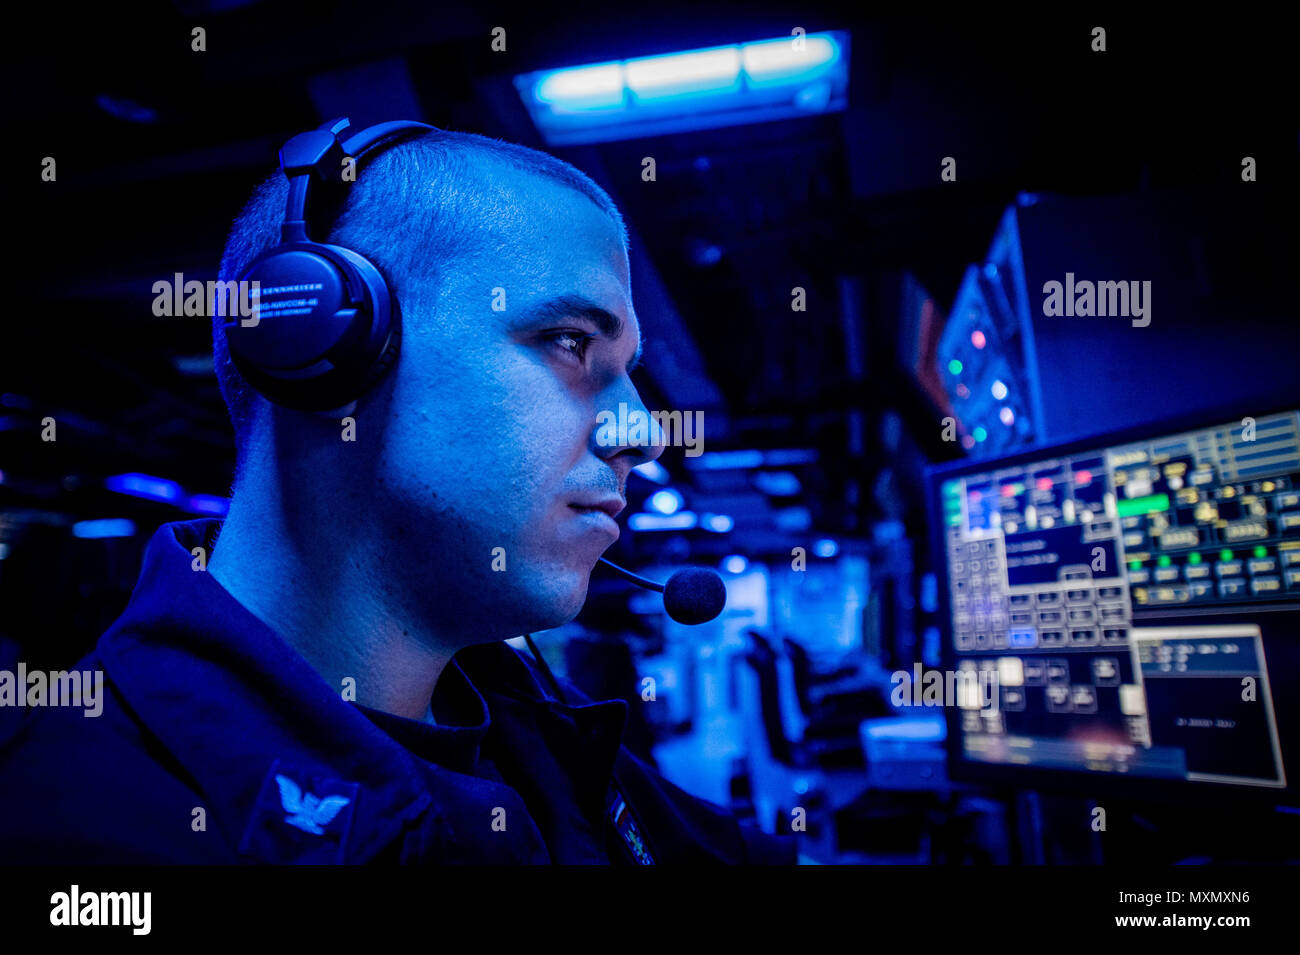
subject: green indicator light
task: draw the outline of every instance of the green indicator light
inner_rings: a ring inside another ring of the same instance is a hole
[[[1164,511],[1169,509],[1170,501],[1168,495],[1161,493],[1117,502],[1117,514],[1121,517],[1144,514],[1156,511]]]
[[[1199,565],[1202,561],[1202,555],[1198,553],[1193,553],[1189,555],[1188,562],[1193,565]]]
[[[948,364],[948,368],[951,374],[956,375],[960,375],[963,370],[963,363],[957,359],[952,359]]]
[[[1131,570],[1140,570],[1142,567],[1142,560],[1132,560],[1129,565]]]
[[[1229,549],[1224,548],[1219,553],[1219,559],[1222,561],[1231,561],[1233,558],[1233,552]]]
[[[983,442],[987,437],[987,430],[981,426],[977,426],[973,431],[973,436],[977,442]]]
[[[1254,549],[1254,556],[1257,558],[1265,558],[1267,555],[1267,548],[1263,545],[1257,545]]]
[[[1158,565],[1161,567],[1167,567],[1171,565],[1172,561],[1170,555],[1161,555],[1158,559]]]

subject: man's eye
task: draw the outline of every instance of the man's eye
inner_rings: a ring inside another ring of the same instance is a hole
[[[567,354],[576,357],[580,362],[584,359],[588,347],[594,336],[590,334],[573,331],[562,331],[553,333],[547,336],[548,341],[552,342],[557,348]]]

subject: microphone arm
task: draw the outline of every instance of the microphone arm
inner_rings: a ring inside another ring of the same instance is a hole
[[[669,617],[678,622],[689,625],[698,625],[715,619],[725,607],[726,593],[722,579],[716,572],[699,568],[690,568],[675,572],[664,585],[639,576],[602,557],[597,559],[620,576],[638,586],[664,595],[665,610]],[[524,638],[532,655],[546,676],[560,702],[567,702],[564,692],[532,640],[531,634],[525,633]]]
[[[665,589],[664,585],[640,576],[617,565],[602,557],[597,560],[622,577],[639,586],[656,592],[663,593]]]

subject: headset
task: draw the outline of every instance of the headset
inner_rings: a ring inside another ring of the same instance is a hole
[[[271,402],[293,409],[320,413],[347,409],[382,379],[397,359],[402,338],[398,304],[380,270],[362,254],[323,242],[363,161],[414,135],[436,131],[436,127],[408,120],[374,125],[344,138],[351,121],[340,117],[290,139],[279,151],[280,167],[290,184],[279,244],[256,257],[240,277],[240,282],[259,282],[251,317],[228,317],[223,324],[232,363],[246,382]]]

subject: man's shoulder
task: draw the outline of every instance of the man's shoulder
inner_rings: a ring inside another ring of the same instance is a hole
[[[96,707],[57,705],[26,706],[17,718],[8,713],[10,728],[0,736],[0,863],[50,863],[225,862],[228,851],[215,833],[195,784],[132,712],[110,679],[103,679]],[[67,671],[93,672],[98,665],[92,654]]]

